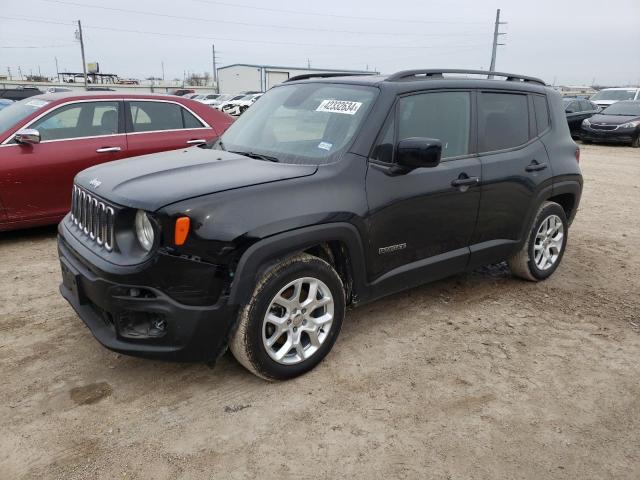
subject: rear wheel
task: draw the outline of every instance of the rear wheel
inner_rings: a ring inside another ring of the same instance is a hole
[[[554,202],[544,202],[540,207],[537,213],[525,244],[508,261],[511,270],[514,275],[527,280],[536,281],[548,278],[558,267],[562,259],[567,241],[568,227],[565,211],[560,205]]]
[[[637,134],[633,141],[632,140],[631,146],[635,148],[640,148],[640,133],[638,134]]]
[[[238,327],[229,345],[230,349],[237,360],[254,374],[269,380],[281,380],[296,377],[314,368],[330,351],[339,333],[345,310],[345,297],[342,281],[334,269],[322,259],[306,254],[300,254],[284,260],[268,270],[257,284],[250,302],[241,309]]]

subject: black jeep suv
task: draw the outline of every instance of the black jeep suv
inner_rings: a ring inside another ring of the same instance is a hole
[[[570,136],[560,96],[540,80],[517,75],[461,70],[414,70],[386,76],[298,76],[270,90],[228,129],[211,150],[194,147],[95,166],[76,175],[71,210],[59,226],[59,254],[64,278],[60,290],[100,342],[112,350],[128,354],[186,360],[213,360],[229,347],[237,359],[252,372],[267,379],[288,379],[315,367],[330,350],[339,333],[347,306],[361,304],[388,294],[505,259],[515,275],[535,282],[551,276],[563,257],[569,227],[578,207],[582,188],[578,149]]]

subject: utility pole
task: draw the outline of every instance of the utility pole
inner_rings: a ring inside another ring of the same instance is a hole
[[[11,81],[12,80],[11,69],[12,68],[8,67],[7,66],[8,78]]]
[[[18,71],[21,82],[23,79],[22,71],[20,66],[18,66]]]
[[[56,70],[57,81],[60,82],[60,77],[59,73],[58,62],[57,57],[54,57],[55,60]]]
[[[311,67],[310,59],[308,57],[307,59],[307,68],[310,69]]]
[[[217,77],[216,58],[215,50],[215,46],[216,45],[212,44],[212,61],[213,75],[212,79],[215,93],[219,93],[218,81]]]
[[[80,42],[81,49],[82,63],[83,68],[84,84],[85,89],[86,91],[88,85],[87,76],[85,56],[82,29],[80,20],[78,20],[78,38]]]
[[[164,67],[164,63],[162,60],[161,64],[162,72],[162,79],[164,82],[165,78],[165,72]]]
[[[493,42],[491,59],[490,66],[490,70],[491,72],[495,71],[495,64],[496,60],[497,46],[505,44],[503,43],[498,43],[498,39],[500,35],[505,35],[505,33],[499,31],[499,26],[507,22],[500,22],[500,9],[497,9],[495,24],[494,29]],[[488,78],[494,78],[491,74]]]

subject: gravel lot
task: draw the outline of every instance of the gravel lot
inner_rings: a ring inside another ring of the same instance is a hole
[[[410,290],[349,312],[335,349],[315,371],[287,383],[266,383],[243,370],[228,354],[213,369],[203,364],[169,364],[120,356],[101,347],[58,293],[59,274],[54,228],[0,234],[0,374],[0,478],[127,479],[381,478],[512,479],[640,478],[640,186],[640,150],[625,147],[581,146],[585,191],[562,264],[552,279],[536,285],[511,278],[503,265]]]

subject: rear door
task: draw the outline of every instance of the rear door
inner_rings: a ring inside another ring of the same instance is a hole
[[[21,145],[14,141],[0,148],[0,162],[2,166],[2,195],[8,222],[36,220],[44,218],[59,219],[69,211],[72,182],[78,172],[94,165],[123,158],[127,155],[127,144],[122,123],[122,100],[108,100],[75,101],[56,108],[25,127],[39,130],[41,138],[41,143]]]
[[[205,143],[217,136],[216,132],[193,112],[176,102],[160,100],[127,100],[126,114],[128,146],[131,156],[143,155],[158,152],[183,148]]]
[[[478,149],[482,172],[481,198],[477,224],[471,248],[471,266],[481,265],[502,258],[511,253],[516,243],[520,240],[527,217],[538,192],[552,183],[552,171],[545,147],[539,139],[550,131],[548,104],[544,95],[531,95],[510,91],[480,91],[478,95]]]

